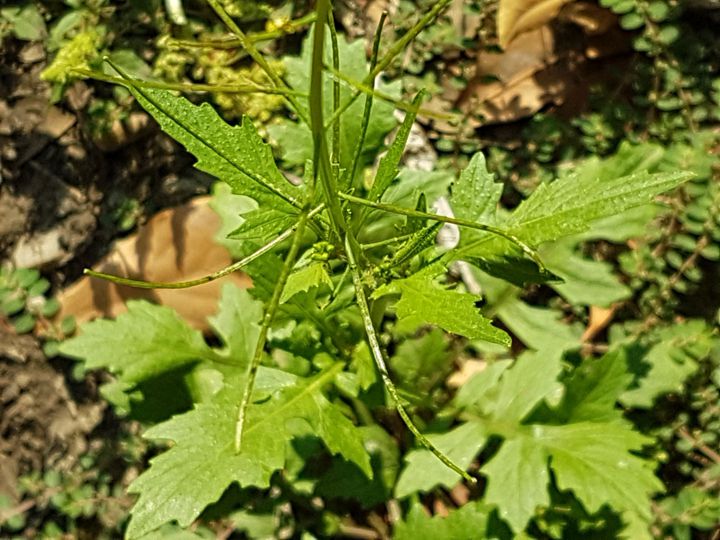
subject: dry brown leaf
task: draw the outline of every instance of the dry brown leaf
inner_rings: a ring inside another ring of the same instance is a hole
[[[601,7],[596,4],[583,1],[576,1],[564,6],[559,14],[558,19],[563,21],[572,23],[581,28],[586,35],[591,36],[598,36],[606,33],[618,25],[618,18],[613,12],[606,8]]]
[[[504,48],[517,36],[523,33],[534,30],[545,25],[557,15],[563,5],[573,0],[500,0],[498,5],[497,28],[498,37],[500,46]]]
[[[519,36],[505,51],[499,54],[485,53],[479,55],[476,76],[459,100],[459,108],[467,113],[482,116],[482,125],[510,122],[532,115],[550,103],[558,105],[562,103],[568,82],[571,78],[565,65],[558,63],[558,57],[554,52],[554,39],[549,27],[543,27]],[[492,82],[485,82],[491,76],[497,79]]]
[[[152,281],[181,281],[202,277],[230,264],[231,259],[226,249],[211,240],[220,226],[220,219],[208,204],[210,197],[199,197],[182,206],[160,212],[132,236],[117,242],[111,253],[95,266],[95,270],[131,278]],[[193,288],[171,290],[167,289],[149,290],[121,286],[96,278],[84,277],[64,291],[58,297],[62,307],[58,317],[73,315],[80,323],[99,317],[114,317],[126,310],[125,302],[129,299],[142,298],[174,308],[191,325],[204,331],[208,329],[207,316],[215,313],[222,284],[230,282],[246,288],[252,284],[245,274],[236,273]]]
[[[469,359],[464,362],[458,370],[451,374],[447,381],[447,386],[451,388],[459,388],[474,375],[486,369],[488,364],[485,360],[475,359]]]
[[[589,322],[581,338],[581,342],[585,343],[593,340],[602,330],[606,328],[613,318],[616,310],[615,306],[608,308],[594,306],[590,306],[589,313]]]

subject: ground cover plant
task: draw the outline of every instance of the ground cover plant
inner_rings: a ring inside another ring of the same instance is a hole
[[[466,538],[689,537],[691,529],[711,531],[717,522],[717,463],[712,434],[717,431],[717,391],[706,380],[717,377],[717,340],[711,321],[697,317],[675,327],[664,324],[681,283],[699,283],[695,262],[716,258],[711,247],[718,214],[713,159],[714,133],[696,128],[686,139],[621,145],[611,156],[577,159],[573,171],[543,170],[557,178],[541,183],[510,211],[501,204],[503,193],[481,151],[468,156],[457,177],[446,169],[422,171],[402,167],[403,154],[417,116],[439,116],[426,106],[425,91],[403,101],[398,83],[375,84],[377,78],[424,28],[433,26],[450,1],[434,3],[395,43],[382,42],[382,17],[368,60],[362,42],[349,42],[335,31],[330,2],[319,0],[305,22],[316,21],[297,56],[286,57],[281,68],[268,61],[228,14],[226,3],[208,2],[264,76],[230,92],[276,96],[290,112],[288,118],[262,129],[280,148],[278,161],[249,116],[228,123],[209,104],[197,104],[175,92],[193,87],[145,80],[111,57],[72,71],[122,85],[167,133],[194,155],[199,169],[219,179],[213,204],[225,223],[220,239],[239,262],[210,276],[188,282],[150,283],[89,272],[102,278],[148,288],[193,286],[241,269],[253,279],[252,289],[225,288],[211,323],[213,336],[202,336],[168,308],[131,300],[128,314],[87,324],[80,335],[59,345],[61,353],[80,360],[86,370],[107,369],[114,377],[101,391],[118,411],[143,419],[156,453],[129,490],[137,497],[124,533],[128,538],[213,535],[197,523],[227,522],[250,538],[356,536],[375,531],[398,538]],[[593,348],[577,325],[563,322],[569,312],[615,305],[635,294],[640,314],[610,328],[605,346]],[[620,255],[621,268],[634,279],[619,281],[609,263],[587,257],[586,246],[619,244],[640,235],[646,244]],[[690,413],[659,425],[649,412],[670,394],[691,401]],[[456,392],[445,384],[458,355],[482,356],[479,372],[465,376]],[[697,447],[706,460],[685,467],[681,484],[662,471]],[[657,204],[659,195],[668,193],[696,205],[694,212]],[[672,234],[644,233],[648,223],[672,226]],[[663,440],[675,445],[677,436],[686,443],[668,456]],[[440,214],[432,204],[444,197],[451,211]],[[347,515],[374,526],[370,529],[347,524]],[[445,510],[430,518],[425,509],[432,504]],[[398,126],[392,114],[397,108],[405,114]]]

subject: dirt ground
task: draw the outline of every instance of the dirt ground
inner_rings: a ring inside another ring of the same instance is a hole
[[[117,233],[118,211],[124,201],[131,199],[140,202],[134,219],[138,224],[161,208],[178,204],[197,194],[207,192],[211,180],[192,170],[192,159],[161,133],[140,113],[114,125],[110,133],[100,138],[89,137],[84,109],[90,96],[99,89],[76,82],[63,103],[51,103],[51,87],[38,76],[47,63],[42,46],[6,39],[0,47],[0,264],[39,268],[52,283],[54,292],[78,278],[84,267],[93,265],[106,251]],[[112,414],[98,394],[94,376],[78,381],[71,377],[72,366],[63,361],[50,361],[44,356],[39,340],[31,335],[17,336],[7,322],[0,319],[0,491],[17,501],[17,478],[34,470],[70,470],[96,440],[113,436],[111,423],[102,421]]]

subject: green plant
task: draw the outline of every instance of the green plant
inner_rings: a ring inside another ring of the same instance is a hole
[[[56,355],[58,341],[73,333],[75,329],[75,320],[71,317],[67,317],[58,323],[54,323],[52,319],[60,309],[60,305],[57,299],[49,297],[46,294],[50,288],[50,282],[41,276],[39,271],[32,269],[14,269],[4,265],[0,270],[0,315],[11,323],[15,331],[20,334],[28,333],[37,330],[46,339],[45,350],[50,356]]]
[[[126,495],[127,479],[122,477],[124,464],[137,462],[147,450],[147,444],[136,436],[132,431],[121,427],[111,438],[93,441],[87,452],[71,463],[58,467],[49,466],[45,471],[33,470],[19,477],[15,489],[21,501],[15,504],[0,494],[0,534],[9,538],[41,538],[45,539],[79,537],[91,530],[93,537],[104,540],[117,537],[127,517],[127,511],[133,500]]]
[[[34,4],[30,3],[24,3],[20,5],[4,7],[0,11],[0,40],[9,34],[14,35],[17,39],[29,41],[38,41],[45,37],[47,31],[44,20],[40,12]]]
[[[540,335],[516,361],[496,360],[467,382],[454,397],[442,391],[425,365],[413,367],[412,354],[422,354],[438,372],[449,371],[448,344],[506,351],[513,339],[478,310],[479,294],[448,278],[447,269],[459,261],[474,266],[491,306],[514,335],[522,334],[523,314],[540,308],[504,300],[518,295],[511,286],[557,280],[553,265],[543,264],[543,254],[558,250],[558,261],[580,241],[564,245],[560,240],[591,231],[591,224],[645,204],[689,178],[688,172],[647,173],[638,164],[629,171],[618,165],[596,175],[597,161],[585,171],[542,184],[512,212],[498,209],[502,188],[487,171],[483,154],[475,154],[449,191],[454,218],[428,212],[428,203],[448,191],[448,173],[400,170],[402,154],[424,93],[402,106],[407,114],[369,183],[364,169],[374,162],[391,122],[373,80],[450,1],[441,0],[380,58],[377,38],[370,66],[327,27],[329,1],[317,1],[315,27],[299,58],[288,61],[284,80],[215,0],[208,1],[266,76],[296,118],[275,131],[285,161],[304,175],[300,186],[286,180],[248,117],[230,127],[206,104],[197,106],[154,83],[131,78],[114,62],[119,77],[101,77],[123,84],[164,129],[198,158],[197,167],[225,181],[233,191],[215,200],[231,231],[227,240],[239,262],[206,278],[180,283],[149,283],[88,272],[117,282],[148,288],[179,288],[206,282],[241,268],[254,279],[250,292],[225,287],[217,315],[210,320],[217,341],[208,342],[169,309],[135,301],[116,321],[96,321],[61,346],[62,353],[84,360],[86,369],[106,368],[117,378],[105,392],[127,411],[152,409],[148,438],[174,441],[129,488],[139,496],[126,534],[136,538],[174,520],[187,527],[203,513],[209,519],[241,504],[250,513],[277,515],[280,501],[291,501],[294,530],[303,530],[303,515],[315,513],[313,535],[331,535],[343,530],[343,522],[330,506],[313,506],[312,494],[322,494],[327,500],[351,498],[368,507],[391,496],[410,500],[439,486],[451,487],[462,476],[473,491],[477,472],[483,476],[484,499],[454,512],[443,524],[450,538],[455,523],[474,523],[473,533],[508,535],[587,531],[633,537],[651,522],[650,496],[664,488],[642,448],[653,442],[624,419],[616,404],[634,382],[627,351],[620,346],[593,362],[577,357],[578,337]],[[462,228],[457,246],[435,247],[435,235],[443,222]],[[396,533],[410,537],[428,524],[413,506]],[[412,445],[388,409],[393,409],[420,446],[407,454],[407,467],[398,475],[398,451]],[[353,84],[340,86],[338,72]],[[429,324],[447,332],[424,332]],[[394,384],[387,366],[401,379]],[[232,210],[245,205],[240,219]],[[484,456],[479,472],[474,458]]]

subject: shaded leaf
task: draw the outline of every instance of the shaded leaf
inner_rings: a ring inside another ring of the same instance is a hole
[[[579,326],[566,324],[561,321],[562,314],[554,309],[531,306],[516,298],[512,298],[503,302],[497,309],[497,316],[527,347],[541,351],[554,351],[559,352],[579,348],[582,330]]]
[[[416,492],[424,492],[429,491],[439,485],[450,488],[460,481],[457,473],[450,469],[441,462],[428,449],[418,449],[410,452],[406,457],[407,465],[402,471],[395,489],[395,496],[401,498]],[[478,452],[486,442],[486,436],[482,425],[476,422],[467,422],[445,433],[436,435],[428,435],[428,439],[440,450],[462,469],[467,469]]]
[[[405,520],[396,525],[393,538],[397,540],[416,540],[426,538],[436,540],[475,540],[479,538],[485,538],[488,531],[490,508],[479,502],[471,502],[458,509],[451,511],[447,517],[436,516],[432,517],[427,515],[423,506],[417,503],[412,506]]]
[[[544,449],[525,438],[516,438],[505,442],[499,451],[488,464],[480,470],[489,478],[485,501],[498,507],[501,518],[508,522],[514,531],[522,531],[539,507],[547,507],[550,503],[548,488],[549,475],[548,468],[548,456]]]
[[[632,387],[622,394],[620,400],[625,406],[646,408],[651,407],[655,398],[663,394],[682,391],[684,383],[689,376],[696,372],[699,360],[707,356],[713,346],[712,334],[703,320],[687,321],[683,324],[660,329],[652,338],[657,343],[644,353],[637,347],[627,346],[629,370],[637,375]]]
[[[577,254],[574,248],[575,242],[566,240],[554,243],[547,248],[541,250],[541,258],[549,270],[562,279],[562,283],[553,283],[549,285],[573,305],[587,305],[608,306],[631,295],[631,290],[620,282],[613,272],[610,263],[588,259]]]
[[[618,350],[609,353],[597,360],[587,359],[576,369],[566,383],[566,392],[559,410],[563,422],[601,421],[606,422],[616,421],[622,419],[622,412],[614,406],[632,380],[632,375],[627,368],[626,351]]]
[[[353,499],[359,501],[364,508],[370,508],[387,500],[392,494],[392,489],[397,478],[399,467],[399,450],[396,442],[384,429],[377,425],[371,425],[358,428],[363,437],[364,446],[370,456],[373,473],[371,480],[359,470],[360,469],[347,461],[336,459],[326,474],[322,476],[316,487],[316,494],[325,497],[344,499]]]
[[[597,512],[605,503],[618,511],[631,510],[642,516],[650,517],[650,495],[663,489],[663,485],[653,472],[653,463],[642,459],[630,453],[653,441],[652,440],[624,426],[612,423],[593,423],[583,422],[561,426],[551,426],[533,429],[533,435],[537,442],[546,448],[551,457],[551,465],[560,489],[571,490],[589,512]]]
[[[416,339],[409,339],[404,341],[398,346],[396,351],[389,361],[392,371],[397,376],[399,385],[412,389],[416,393],[423,393],[428,391],[437,384],[443,381],[451,366],[451,359],[444,333],[434,328],[433,330]]]

